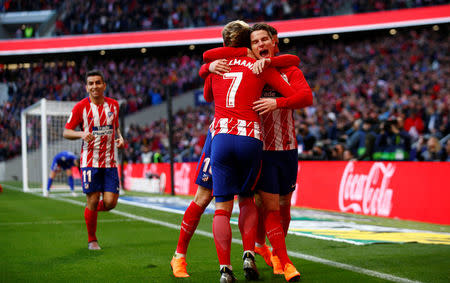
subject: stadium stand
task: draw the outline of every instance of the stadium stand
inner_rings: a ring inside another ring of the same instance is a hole
[[[300,145],[299,158],[337,160],[354,158],[363,159],[385,159],[422,160],[426,142],[433,135],[442,141],[441,151],[445,150],[444,145],[450,132],[448,85],[448,53],[439,52],[448,49],[448,25],[400,29],[397,34],[386,35],[387,31],[361,33],[357,40],[344,36],[339,40],[333,41],[324,36],[298,38],[283,46],[283,51],[299,55],[302,60],[301,67],[315,94],[315,105],[297,113],[298,140]],[[107,96],[126,100],[126,113],[133,113],[148,106],[161,103],[167,93],[175,95],[201,87],[202,83],[197,73],[201,63],[201,50],[196,50],[186,55],[172,56],[168,59],[158,55],[136,56],[132,54],[116,56],[91,56],[85,53],[70,59],[58,56],[35,59],[32,63],[0,65],[0,80],[7,88],[8,96],[0,114],[0,133],[4,138],[0,144],[0,160],[9,159],[20,154],[19,114],[22,109],[43,97],[56,100],[77,100],[85,96],[81,74],[93,67],[104,71],[109,85]],[[178,122],[191,121],[191,126],[177,126],[176,161],[195,161],[211,114],[203,108],[185,110],[176,114]],[[160,152],[162,161],[167,161],[167,142],[166,121],[162,120],[146,125],[131,125],[126,134],[132,137],[126,152],[127,161],[139,162],[143,151]],[[353,1],[352,10],[359,12],[441,4],[449,1]],[[60,9],[60,5],[66,5],[66,14],[71,12],[68,2],[50,1],[24,1],[4,2],[2,11],[18,11],[38,8],[36,2],[43,6],[38,9]],[[372,128],[370,156],[364,156],[361,152],[366,150],[360,128],[351,125],[368,121]],[[396,138],[392,131],[393,125],[399,129],[402,142],[394,145]],[[342,5],[340,1],[316,1],[333,5]],[[186,116],[204,119],[200,123],[189,120]],[[120,1],[108,1],[115,9]],[[140,5],[140,1],[133,1],[131,5]],[[121,13],[130,12],[127,7]],[[105,1],[96,1],[99,6]],[[141,137],[135,134],[145,132]]]
[[[118,0],[100,0],[87,2],[81,0],[61,1],[55,0],[37,1],[24,0],[20,1],[3,1],[2,12],[47,10],[58,10],[58,15],[52,35],[67,35],[150,30],[224,25],[230,19],[242,19],[249,22],[283,20],[326,16],[396,9],[428,6],[449,3],[445,0],[411,1],[383,1],[379,0],[369,1],[355,0],[351,1],[335,0],[295,1],[291,0],[287,1],[255,1],[250,2],[241,0],[235,1],[222,1],[214,0],[205,2],[197,0],[179,1],[150,1],[136,0],[132,1]]]

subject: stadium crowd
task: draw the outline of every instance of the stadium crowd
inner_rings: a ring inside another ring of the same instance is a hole
[[[315,104],[304,111],[298,111],[295,121],[298,132],[299,152],[299,160],[387,160],[450,161],[450,109],[449,78],[448,54],[439,51],[448,49],[448,35],[440,39],[438,33],[427,30],[412,30],[395,36],[357,41],[347,44],[342,42],[330,45],[312,44],[293,51],[302,58],[301,67],[315,94]],[[177,137],[174,150],[178,161],[196,161],[202,145],[202,141],[211,117],[205,119],[206,110],[190,109],[177,113],[175,119],[177,126]],[[144,132],[146,137],[153,135],[153,129],[165,129],[159,126],[167,121],[162,120],[146,127],[131,126],[130,131],[134,141],[138,136],[137,132]],[[142,136],[130,144],[127,155],[130,162],[142,162],[139,147],[143,142]],[[159,142],[158,152],[167,161],[167,144]],[[167,139],[167,132],[158,131],[158,141]],[[185,127],[177,124],[187,120]]]
[[[208,26],[217,25],[223,25],[230,19],[240,19],[251,22],[282,20],[325,16],[418,7],[443,4],[448,4],[448,0],[418,0],[414,1],[398,0],[377,0],[367,1],[355,0],[351,1],[335,0],[307,0],[298,1],[288,0],[284,1],[268,0],[264,1],[222,0],[201,1],[197,0],[180,1],[106,0],[87,1],[77,0],[66,1],[56,0],[44,0],[40,1],[24,0],[11,1],[6,0],[1,7],[1,12],[20,11],[27,11],[53,9],[58,10],[58,18],[56,24],[54,35],[66,35],[117,32],[151,30]]]
[[[321,40],[288,50],[291,54],[298,54],[302,61],[300,66],[315,95],[315,102],[313,106],[297,113],[297,123],[300,159],[329,160],[368,159],[401,160],[449,160],[449,145],[433,142],[434,137],[440,140],[450,134],[450,108],[448,51],[450,42],[448,33],[435,31],[429,28],[407,29],[393,36],[388,35],[378,36],[367,35],[362,39],[348,41],[342,40],[332,42]],[[198,70],[201,64],[201,54],[190,56],[173,57],[166,60],[149,56],[135,57],[131,56],[118,59],[84,57],[78,62],[63,61],[54,63],[36,63],[27,68],[11,70],[0,69],[0,81],[9,84],[9,100],[3,104],[0,116],[0,133],[3,138],[0,144],[0,158],[4,160],[20,154],[20,110],[43,97],[58,100],[78,100],[85,96],[81,74],[85,73],[89,66],[104,71],[109,86],[106,95],[126,102],[126,113],[131,113],[145,106],[160,103],[164,98],[165,93],[175,94],[201,87],[203,82],[198,76]],[[196,161],[212,114],[210,109],[204,107],[188,109],[175,114],[175,133],[174,150],[177,161]],[[145,126],[130,125],[124,134],[127,141],[126,159],[132,162],[143,161],[142,152],[152,156],[152,161],[168,161],[168,142],[167,123],[165,119]]]

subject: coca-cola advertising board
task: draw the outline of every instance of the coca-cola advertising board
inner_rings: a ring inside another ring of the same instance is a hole
[[[367,215],[378,216],[450,225],[450,162],[352,162],[300,161],[297,180],[297,188],[293,195],[292,205],[296,206]],[[170,166],[164,162],[156,164],[129,164],[124,167],[125,183],[125,189],[142,191],[171,193]],[[196,169],[196,163],[175,163],[174,170],[175,193],[179,195],[194,195],[198,186],[194,184]],[[141,181],[151,179],[151,181]]]
[[[354,213],[442,224],[450,224],[450,163],[445,162],[328,162],[307,161],[299,163],[297,188],[293,205],[312,208]]]

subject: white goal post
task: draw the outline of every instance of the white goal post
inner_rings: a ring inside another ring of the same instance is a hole
[[[79,155],[81,148],[81,139],[77,140],[69,140],[62,138],[63,131],[72,109],[77,102],[65,101],[50,101],[45,98],[28,107],[21,112],[21,131],[23,188],[24,192],[29,192],[42,190],[43,196],[48,196],[47,186],[50,167],[54,156],[61,151],[71,151]],[[54,180],[51,190],[57,189],[59,183],[64,190],[70,191],[67,183],[67,177],[64,172],[60,172]]]

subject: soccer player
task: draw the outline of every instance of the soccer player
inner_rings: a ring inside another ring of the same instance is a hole
[[[52,185],[53,180],[60,171],[64,170],[68,178],[67,182],[71,190],[72,196],[76,196],[74,189],[74,182],[72,174],[72,167],[79,167],[79,157],[72,152],[68,151],[62,151],[55,155],[53,159],[50,169],[51,170],[49,175],[47,187],[47,191],[49,192]]]
[[[290,261],[283,255],[281,260],[276,256],[271,257],[271,253],[265,242],[265,231],[273,231],[266,226],[281,221],[284,235],[286,235],[290,221],[290,204],[292,193],[295,188],[298,165],[297,156],[297,145],[293,120],[293,109],[312,105],[312,92],[301,71],[298,67],[291,66],[284,68],[278,68],[284,77],[299,93],[298,97],[302,99],[288,107],[280,107],[280,94],[266,85],[263,94],[263,98],[256,102],[254,109],[260,112],[262,121],[262,129],[264,145],[262,170],[260,179],[258,183],[256,199],[262,218],[260,223],[265,223],[266,229],[259,227],[256,242],[255,251],[263,256],[267,264],[273,264],[275,274],[285,274],[286,279],[290,278],[291,268],[286,268],[286,264]],[[276,30],[267,24],[255,24],[251,29],[251,43],[252,51],[259,60],[255,64],[255,72],[259,73],[267,66],[275,61],[273,55],[278,52]],[[234,56],[244,56],[247,52],[246,48],[221,48],[205,52],[209,60]],[[277,246],[283,239],[275,236],[274,240]],[[278,249],[283,250],[282,244]],[[274,236],[268,235],[269,239]],[[296,275],[290,279],[295,279]]]
[[[249,57],[238,57],[229,59],[230,72],[223,75],[209,74],[205,82],[204,95],[206,101],[215,101],[215,116],[210,128],[212,137],[211,150],[211,162],[213,178],[213,195],[216,200],[216,209],[213,224],[213,232],[221,270],[221,282],[233,282],[234,278],[230,261],[231,229],[229,221],[233,205],[234,196],[239,194],[240,202],[247,202],[244,215],[241,231],[244,249],[244,264],[246,258],[251,259],[253,272],[258,274],[254,262],[254,243],[256,234],[257,212],[254,205],[252,191],[258,179],[260,171],[262,154],[262,145],[259,118],[258,114],[252,109],[252,105],[260,96],[266,82],[286,96],[285,100],[280,100],[281,105],[283,101],[286,105],[291,101],[297,101],[296,93],[274,68],[268,68],[257,77],[252,71],[255,60]],[[275,232],[269,238],[286,269],[291,270],[284,275],[288,281],[299,278],[299,274],[288,258],[280,223],[266,222],[266,230]],[[226,25],[223,31],[224,45],[233,47],[230,37],[239,43],[233,46],[244,46],[248,45],[248,32],[238,20]],[[281,237],[282,241],[273,244],[273,239]],[[277,227],[282,232],[278,235]]]
[[[205,143],[202,154],[197,167],[197,177],[196,182],[199,186],[194,199],[185,212],[181,225],[180,234],[176,251],[174,256],[171,261],[171,266],[175,277],[189,277],[186,268],[187,263],[185,259],[188,245],[191,238],[199,222],[203,212],[212,199],[211,192],[212,188],[210,162],[210,133],[208,133],[208,137]],[[225,60],[216,60],[216,61],[203,65],[200,71],[200,75],[204,78],[211,72],[221,75],[226,72],[229,72],[229,67]],[[283,55],[272,59],[272,66],[280,65],[280,67],[295,66],[299,65],[299,60],[297,56],[289,55]],[[247,54],[247,48],[229,48],[228,52],[216,54],[218,50],[211,55],[217,58],[230,56],[228,53],[236,50],[243,49],[244,55],[240,54],[243,52],[238,51],[238,56],[243,56]],[[269,249],[265,258],[267,263],[271,265],[271,253]],[[245,208],[240,201],[240,210],[245,212]],[[205,61],[212,61],[207,58],[208,50],[205,54]],[[239,226],[242,231],[242,221],[239,221]],[[244,214],[243,212],[240,216],[240,220]],[[222,48],[227,50],[227,47]],[[269,248],[265,246],[267,250]]]
[[[98,211],[108,211],[112,209],[116,206],[119,195],[119,182],[118,173],[115,156],[115,147],[120,148],[124,147],[124,140],[119,129],[119,105],[117,101],[104,96],[106,85],[103,73],[97,70],[91,70],[86,75],[86,89],[88,96],[75,105],[65,127],[63,134],[64,138],[73,140],[81,138],[83,140],[80,159],[81,163],[82,183],[83,193],[85,193],[87,198],[87,205],[84,212],[88,235],[88,249],[93,250],[100,250],[96,235]],[[76,130],[78,126],[82,130]]]

